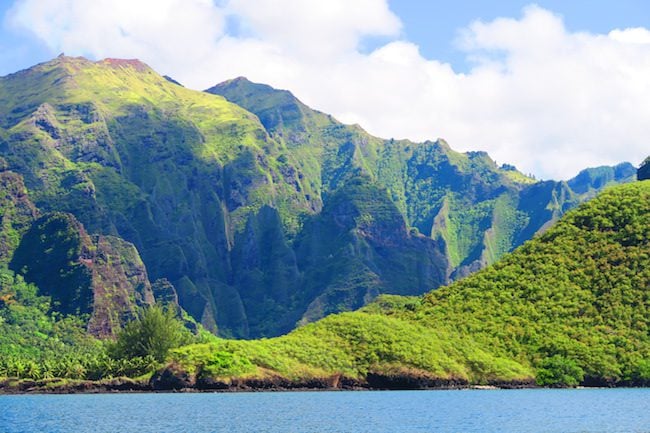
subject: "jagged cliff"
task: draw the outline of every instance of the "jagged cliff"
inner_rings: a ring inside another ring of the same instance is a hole
[[[137,60],[107,59],[96,63],[82,58],[61,57],[0,79],[0,152],[2,168],[21,175],[34,208],[6,211],[6,258],[15,247],[23,249],[13,257],[14,268],[29,278],[38,250],[38,227],[45,231],[56,221],[74,232],[80,261],[71,256],[66,263],[85,281],[71,292],[79,302],[59,305],[73,312],[96,312],[90,323],[97,333],[109,333],[134,305],[151,302],[150,281],[165,280],[164,291],[207,328],[227,336],[245,337],[277,335],[326,314],[361,306],[381,293],[420,294],[486,265],[554,222],[561,214],[607,184],[632,179],[635,170],[628,164],[565,182],[537,182],[508,166],[498,167],[484,152],[456,153],[442,140],[422,143],[380,139],[305,106],[290,93],[237,78],[204,92],[191,91],[161,76]],[[130,288],[98,307],[92,303],[110,286]],[[45,215],[20,239],[22,214]]]
[[[42,294],[51,297],[53,310],[62,313],[87,317],[88,331],[95,336],[112,336],[125,322],[134,318],[138,307],[154,304],[154,298],[145,267],[133,245],[115,236],[89,235],[73,215],[59,212],[48,213],[40,218],[38,211],[28,198],[21,176],[10,171],[0,172],[1,245],[0,266],[6,266],[24,276],[25,280],[37,285]]]
[[[312,183],[325,201],[349,179],[361,173],[374,184],[384,189],[390,200],[402,215],[407,226],[432,239],[445,256],[447,275],[438,281],[462,277],[495,261],[505,253],[544,230],[567,210],[592,197],[606,185],[634,180],[634,167],[627,162],[617,166],[587,169],[568,182],[545,181],[539,182],[517,171],[515,167],[508,165],[499,166],[484,152],[457,153],[444,141],[417,143],[406,140],[386,140],[371,136],[357,126],[343,125],[330,116],[307,107],[288,91],[274,89],[266,85],[253,83],[241,77],[210,88],[207,92],[218,94],[256,114],[273,139],[286,145],[304,172],[311,174]]]

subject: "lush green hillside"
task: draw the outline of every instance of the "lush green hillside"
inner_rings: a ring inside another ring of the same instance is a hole
[[[553,227],[488,268],[451,285],[418,297],[385,295],[359,311],[332,315],[299,328],[284,337],[249,341],[220,339],[211,335],[185,336],[172,317],[154,308],[126,327],[115,344],[88,337],[79,318],[50,315],[50,298],[38,295],[37,288],[5,268],[0,271],[0,379],[4,376],[34,380],[0,380],[0,387],[11,391],[32,389],[65,391],[89,389],[164,389],[193,386],[203,389],[245,388],[342,387],[405,388],[475,384],[518,385],[644,385],[650,384],[650,265],[650,180],[611,188],[565,216]],[[141,377],[137,381],[113,378],[123,375]],[[190,339],[196,343],[173,348]],[[102,382],[68,382],[89,379]]]
[[[108,359],[102,342],[87,334],[82,318],[72,316],[55,318],[51,311],[50,297],[39,296],[37,287],[25,282],[23,278],[0,266],[0,377],[11,377],[35,379],[72,378],[84,377],[97,378],[102,377],[100,371],[111,369],[101,365],[104,359]]]
[[[114,342],[109,339],[98,339],[89,333],[86,317],[82,315],[66,315],[57,311],[57,306],[52,304],[52,297],[40,295],[37,287],[0,265],[0,392],[6,383],[17,383],[25,387],[33,387],[38,380],[41,392],[83,379],[95,381],[106,380],[110,382],[113,378],[122,377],[117,383],[127,387],[137,383],[127,377],[136,378],[142,374],[147,375],[160,366],[153,350],[143,353],[138,352],[140,347],[151,345],[142,337],[136,342],[131,341],[127,352],[119,344],[123,337]],[[192,336],[180,320],[173,319],[174,324],[183,336],[176,344],[200,341],[201,336]],[[171,308],[166,316],[177,315],[175,309]],[[146,311],[157,312],[159,307],[151,307]],[[132,320],[127,327],[132,325],[141,322]],[[91,319],[91,331],[96,323]],[[140,311],[136,316],[143,316]]]
[[[650,182],[645,181],[609,189],[592,201],[569,213],[544,235],[529,242],[494,265],[447,287],[433,291],[422,297],[384,296],[358,312],[335,315],[298,329],[286,336],[269,340],[249,341],[220,340],[206,345],[190,346],[173,351],[172,357],[176,370],[186,369],[204,382],[229,381],[231,376],[285,377],[294,380],[343,375],[359,378],[383,376],[385,383],[421,378],[426,383],[436,383],[434,379],[478,383],[497,383],[535,379],[541,384],[650,384]]]
[[[343,186],[349,177],[361,172],[386,190],[391,200],[402,214],[408,226],[435,240],[447,257],[449,272],[452,278],[463,276],[489,264],[547,227],[568,209],[593,196],[606,185],[635,180],[635,169],[629,162],[613,167],[600,167],[586,170],[567,182],[539,182],[518,172],[515,167],[505,164],[500,167],[483,152],[457,153],[443,139],[435,142],[416,143],[406,140],[386,140],[371,136],[357,126],[344,125],[327,115],[307,107],[289,92],[239,78],[215,86],[206,92],[218,94],[256,114],[271,136],[286,145],[326,201],[329,194]]]
[[[333,312],[359,308],[383,293],[417,295],[484,267],[548,226],[566,211],[608,184],[630,180],[635,172],[630,164],[593,170],[569,182],[536,182],[508,166],[499,167],[483,152],[456,153],[443,141],[419,143],[373,137],[357,126],[347,126],[302,104],[291,93],[237,79],[203,92],[187,90],[136,60],[108,59],[96,62],[64,56],[0,79],[0,158],[2,215],[0,261],[51,298],[53,309],[89,315],[89,328],[94,334],[111,335],[143,305],[152,304],[152,289],[160,288],[205,327],[224,336],[244,337],[275,336]]]
[[[7,263],[11,258],[20,241],[23,234],[29,227],[38,214],[37,209],[29,199],[27,190],[21,176],[11,172],[5,171],[3,166],[4,160],[0,159],[0,263]]]
[[[94,336],[112,336],[128,321],[134,318],[139,307],[154,304],[154,296],[145,267],[135,246],[117,237],[106,235],[89,235],[72,214],[57,212],[41,215],[29,198],[21,176],[9,171],[0,171],[0,268],[10,268],[18,273],[17,278],[33,284],[38,288],[38,295],[48,297],[49,313],[77,316],[87,322],[87,330]]]
[[[209,328],[215,330],[217,316],[226,334],[229,328],[237,335],[248,335],[247,314],[237,288],[232,286],[233,264],[230,255],[237,235],[245,228],[248,219],[264,205],[270,205],[279,216],[274,223],[285,233],[295,233],[302,214],[311,208],[293,168],[280,160],[278,146],[267,134],[255,116],[221,98],[185,89],[166,80],[138,61],[109,60],[93,62],[80,58],[61,57],[52,61],[0,79],[0,117],[4,120],[0,151],[7,163],[7,168],[22,175],[32,200],[42,212],[61,211],[72,213],[90,234],[116,235],[134,244],[145,262],[151,281],[164,277],[173,284],[184,307]]]

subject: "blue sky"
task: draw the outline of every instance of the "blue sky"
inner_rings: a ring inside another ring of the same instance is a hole
[[[0,0],[0,76],[46,61],[62,52],[97,59],[105,57],[140,58],[162,74],[168,74],[197,91],[240,75],[281,88],[290,89],[305,102],[348,123],[358,123],[374,135],[417,140],[444,138],[458,151],[485,150],[500,163],[507,162],[541,178],[568,178],[584,167],[628,161],[638,164],[649,152],[650,121],[650,2],[636,0],[504,1],[327,0],[54,0]]]
[[[586,31],[594,33],[606,33],[615,28],[642,27],[650,27],[650,2],[646,0],[546,0],[529,1],[515,0],[484,1],[478,0],[462,0],[454,1],[390,0],[390,8],[402,19],[405,37],[418,43],[424,56],[449,62],[459,69],[466,70],[465,55],[455,47],[454,41],[459,30],[465,27],[474,20],[490,21],[499,17],[516,17],[525,6],[534,4],[557,13],[563,17],[567,29],[574,31]]]
[[[605,33],[615,28],[642,27],[650,27],[650,2],[643,0],[541,0],[535,1],[517,0],[483,1],[479,0],[433,1],[411,0],[390,0],[389,4],[391,9],[403,22],[402,37],[418,44],[424,57],[449,62],[457,71],[465,71],[471,66],[466,63],[465,53],[457,48],[455,43],[459,30],[476,20],[489,21],[499,17],[516,17],[526,5],[535,4],[560,14],[569,30]],[[13,28],[4,18],[0,31],[0,75],[5,75],[46,60],[59,53],[47,46],[24,29]],[[368,50],[387,40],[386,37],[371,38],[362,43],[362,49]],[[14,0],[0,0],[0,15],[4,17],[9,8],[14,4]]]

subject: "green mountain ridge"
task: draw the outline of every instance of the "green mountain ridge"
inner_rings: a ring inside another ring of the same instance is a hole
[[[320,188],[324,197],[336,190],[346,178],[346,172],[362,173],[386,190],[409,226],[441,243],[449,262],[450,276],[461,277],[488,264],[545,229],[567,210],[585,200],[610,183],[626,182],[635,179],[635,168],[627,162],[617,166],[587,169],[567,182],[538,182],[520,173],[512,166],[498,167],[485,152],[469,152],[465,154],[454,152],[444,140],[434,142],[416,143],[406,140],[385,140],[371,136],[357,126],[343,125],[328,115],[307,107],[288,91],[280,90],[239,77],[210,88],[207,92],[220,95],[256,114],[271,136],[289,147],[300,151],[304,167],[322,167]]]
[[[319,383],[326,387],[336,387],[346,380],[372,387],[404,388],[474,384],[537,384],[557,386],[594,385],[601,386],[650,384],[650,207],[650,180],[609,188],[591,201],[569,212],[544,234],[528,242],[493,265],[462,280],[419,297],[383,296],[357,312],[337,314],[300,328],[283,337],[250,341],[218,340],[210,343],[187,346],[172,351],[167,371],[174,375],[185,374],[192,379],[184,384],[215,389],[248,380],[291,387],[292,383]]]
[[[202,92],[189,90],[160,75],[138,60],[105,59],[96,63],[82,58],[61,57],[0,79],[0,167],[5,178],[25,179],[2,185],[4,195],[12,198],[2,208],[0,262],[39,286],[47,280],[45,273],[29,270],[34,244],[29,234],[38,218],[67,220],[87,248],[120,258],[122,270],[97,279],[95,294],[104,283],[123,288],[121,307],[104,302],[105,321],[92,332],[109,334],[132,315],[133,306],[151,304],[152,282],[165,281],[166,293],[208,329],[225,336],[244,337],[275,336],[331,313],[359,308],[383,293],[418,295],[480,269],[548,227],[568,209],[593,196],[606,185],[633,180],[636,170],[629,164],[587,170],[568,182],[536,182],[507,166],[499,167],[483,152],[456,153],[443,141],[416,143],[405,140],[383,140],[304,105],[290,93],[239,78]],[[98,312],[84,300],[60,307],[62,312]],[[80,256],[57,258],[84,271]]]

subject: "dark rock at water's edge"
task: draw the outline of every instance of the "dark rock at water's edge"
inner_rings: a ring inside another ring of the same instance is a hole
[[[138,380],[122,377],[97,381],[52,379],[35,381],[12,378],[0,379],[0,394],[63,394],[96,393],[173,392],[262,392],[309,391],[396,390],[501,389],[522,389],[539,388],[534,379],[490,382],[483,384],[472,384],[462,378],[441,378],[404,374],[369,373],[366,379],[358,379],[340,375],[333,375],[328,377],[293,380],[278,376],[262,378],[235,378],[231,379],[195,378],[185,372],[175,371],[165,369],[155,375],[149,380]],[[630,380],[616,383],[600,378],[587,378],[579,385],[587,388],[646,387],[650,386],[650,382]]]
[[[466,379],[458,378],[437,378],[427,375],[417,375],[405,373],[398,374],[374,373],[370,372],[367,376],[366,380],[370,388],[374,389],[389,390],[403,390],[426,389],[432,389],[439,388],[443,389],[466,388],[469,384]]]
[[[308,378],[293,380],[277,375],[272,375],[265,377],[235,378],[226,379],[200,375],[194,375],[175,365],[171,364],[155,373],[149,381],[149,386],[156,391],[188,390],[207,391],[269,391],[292,390],[324,390],[347,389],[364,389],[370,387],[367,381],[363,381],[337,374],[331,376]]]
[[[42,394],[61,394],[94,393],[129,392],[151,392],[153,390],[147,382],[124,377],[118,377],[120,378],[106,379],[100,381],[82,380],[70,380],[55,378],[35,381],[15,378],[7,378],[0,380],[0,394],[23,394],[27,393]]]
[[[196,389],[203,391],[224,391],[230,389],[230,384],[224,381],[223,381],[207,377],[209,378],[199,378],[195,385]]]
[[[154,390],[159,391],[163,391],[178,390],[192,387],[196,384],[196,380],[194,376],[187,372],[174,366],[170,366],[154,374],[149,382],[149,386]]]

